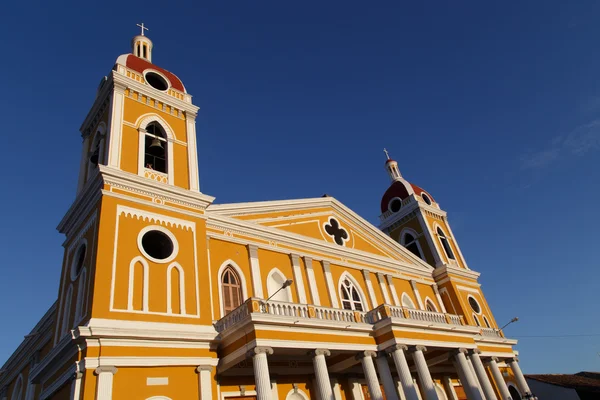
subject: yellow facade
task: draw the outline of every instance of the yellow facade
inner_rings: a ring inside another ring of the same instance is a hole
[[[402,199],[406,214],[384,213],[379,230],[333,198],[213,205],[214,198],[200,192],[197,174],[195,119],[198,110],[176,76],[150,63],[152,44],[143,36],[146,59],[129,54],[119,57],[82,126],[83,142],[77,197],[59,226],[65,249],[57,300],[4,366],[0,381],[1,399],[203,399],[303,399],[329,397],[337,400],[373,398],[446,400],[463,396],[479,400],[479,394],[459,383],[461,360],[485,360],[486,380],[469,372],[470,382],[490,381],[498,398],[502,398],[504,382],[496,382],[493,372],[515,358],[514,342],[501,333],[477,281],[479,274],[468,269],[443,211],[419,197]],[[418,384],[398,381],[397,368],[408,368]],[[524,392],[528,392],[512,371],[505,375]],[[407,232],[414,237],[418,247],[403,247]],[[167,90],[151,84],[148,73],[168,85]],[[400,356],[407,358],[406,365],[397,363]],[[445,250],[443,240],[447,240],[452,253]],[[444,237],[434,234],[440,226]]]

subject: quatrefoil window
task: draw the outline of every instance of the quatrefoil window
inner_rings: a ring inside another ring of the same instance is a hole
[[[337,244],[343,246],[349,238],[348,232],[344,229],[340,227],[339,223],[335,218],[330,218],[328,223],[323,226],[327,234],[332,237]]]

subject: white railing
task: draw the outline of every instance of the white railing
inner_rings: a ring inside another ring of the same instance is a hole
[[[486,337],[501,338],[503,337],[500,331],[500,330],[492,328],[482,328],[481,331],[481,335]]]
[[[387,305],[382,305],[366,313],[357,311],[294,303],[274,301],[266,301],[262,299],[250,298],[242,305],[215,323],[215,330],[221,332],[240,322],[253,313],[285,317],[309,319],[315,319],[348,323],[363,323],[374,324],[386,318],[397,318],[416,321],[455,325],[463,325],[462,317],[455,315]],[[482,328],[482,335],[498,337],[499,333],[492,329]]]

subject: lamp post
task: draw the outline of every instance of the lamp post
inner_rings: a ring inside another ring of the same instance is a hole
[[[520,319],[517,317],[512,318],[507,324],[505,324],[501,329],[500,327],[501,332],[504,328],[512,323],[516,322]]]
[[[277,291],[270,296],[265,300],[265,304],[267,302],[273,297],[280,291],[292,285],[293,284],[293,280],[289,279],[287,279]]]

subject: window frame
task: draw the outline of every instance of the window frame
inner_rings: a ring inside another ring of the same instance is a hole
[[[342,310],[367,312],[369,306],[366,300],[366,298],[359,283],[351,274],[346,271],[343,272],[338,281],[338,294],[340,301],[340,307]],[[348,280],[350,283],[349,287],[354,289],[361,301],[352,300],[352,292],[350,292],[350,299],[345,300],[343,295],[344,293],[344,281]],[[344,302],[350,303],[351,309],[344,308]],[[360,303],[362,310],[356,310],[356,303]]]
[[[400,244],[414,255],[418,257],[423,261],[425,261],[425,258],[423,250],[419,242],[419,236],[415,230],[408,228],[404,228],[400,234]],[[420,255],[418,255],[409,250],[407,246],[414,243],[419,251]],[[405,237],[407,234],[412,236],[414,238],[412,242],[405,244]]]
[[[224,311],[224,304],[222,282],[222,277],[225,270],[229,267],[233,268],[237,274],[240,280],[242,295],[241,304],[243,304],[248,298],[247,286],[245,277],[240,267],[233,260],[229,259],[222,263],[217,273],[218,281],[219,303],[219,308],[221,319],[226,315]]]
[[[174,146],[175,136],[171,127],[163,118],[156,114],[150,114],[135,122],[138,129],[138,176],[145,177],[147,173],[151,174],[153,173],[159,177],[163,177],[169,185],[174,185],[175,178],[174,161]],[[166,146],[166,173],[145,168],[145,139],[147,135],[154,136],[146,132],[146,127],[153,122],[159,124],[165,134]],[[160,182],[159,178],[154,180],[156,180]]]
[[[456,262],[456,257],[450,243],[448,236],[445,232],[440,226],[436,226],[436,235],[449,262]]]

